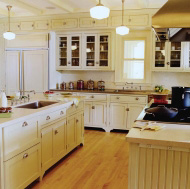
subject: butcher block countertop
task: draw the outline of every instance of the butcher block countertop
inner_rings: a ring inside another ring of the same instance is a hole
[[[110,94],[127,94],[142,95],[150,95],[155,92],[152,90],[130,90],[132,89],[128,90],[121,90],[113,89],[97,90],[99,89],[90,90],[86,89],[82,90],[73,89],[73,90],[68,89],[64,90],[60,89],[51,89],[51,91],[60,92],[72,92],[87,93],[95,93]]]

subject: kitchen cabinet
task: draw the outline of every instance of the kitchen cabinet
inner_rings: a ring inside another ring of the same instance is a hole
[[[77,145],[80,145],[82,140],[84,144],[84,112],[79,112],[81,113],[77,113],[76,118],[76,141]]]
[[[81,47],[82,46],[81,41],[81,34],[74,34],[72,35],[58,35],[57,38],[57,59],[57,69],[77,69],[81,68]]]
[[[108,25],[108,19],[96,20],[98,19],[88,18],[80,18],[80,20],[79,24],[80,28],[86,28],[101,27],[107,27]]]
[[[18,31],[22,28],[20,28],[20,23],[18,22],[14,22],[10,23],[11,32],[12,31]],[[8,28],[8,23],[7,25],[7,30]]]
[[[48,30],[49,26],[48,20],[38,20],[40,21],[35,21],[35,29],[38,30]]]
[[[65,18],[67,19],[56,20],[52,20],[52,29],[57,29],[72,28],[76,28],[78,25],[78,19],[76,18]]]
[[[20,24],[21,30],[27,31],[30,31],[34,29],[34,23],[32,20],[31,22],[27,21],[28,22],[21,22],[21,26]]]
[[[111,35],[107,33],[104,34],[85,34],[84,37],[84,43],[83,48],[84,46],[83,54],[84,52],[83,57],[85,61],[85,63],[84,68],[89,69],[109,69],[110,67],[110,45]]]
[[[84,116],[84,122],[85,126],[94,127],[106,127],[107,115],[106,116],[107,112],[107,103],[105,102],[87,102],[85,103]]]
[[[7,94],[9,95],[13,95],[16,91],[23,90],[27,91],[34,90],[37,92],[43,92],[47,90],[48,88],[48,51],[46,50],[32,50],[28,51],[24,50],[25,51],[6,51],[6,72],[7,70],[6,79],[6,86]]]

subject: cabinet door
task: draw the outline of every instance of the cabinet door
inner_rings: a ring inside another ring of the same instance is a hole
[[[78,145],[83,142],[84,132],[84,118],[83,114],[84,116],[83,112],[81,112],[77,114],[76,117],[76,139],[77,145]]]
[[[53,131],[52,127],[50,127],[42,129],[41,133],[42,141],[41,139],[42,153],[42,169],[45,170],[51,166],[52,165],[53,157]]]
[[[134,16],[130,16],[129,19],[129,25],[132,26],[147,26],[148,24],[148,15],[132,15]]]
[[[87,126],[92,126],[92,102],[85,102],[84,115],[84,125]]]
[[[98,53],[99,51],[98,56],[98,60],[99,60],[98,64],[96,64],[97,67],[103,69],[107,69],[110,65],[109,66],[110,58],[110,34],[100,34],[98,38],[98,47],[99,45]]]
[[[23,87],[24,85],[24,90],[28,91],[33,90],[34,90],[37,92],[43,92],[47,90],[48,88],[48,51],[46,50],[38,50],[34,51],[24,51],[24,63],[23,61],[24,67],[24,82]]]
[[[80,18],[80,24],[79,22],[80,28],[90,28],[94,26],[94,20],[91,18]]]
[[[34,28],[34,22],[30,21],[32,22],[21,22],[21,30],[30,31],[28,30],[33,30]]]
[[[44,20],[40,21],[35,21],[35,29],[40,30],[48,30],[48,27],[49,25],[47,20]]]
[[[114,103],[110,103],[110,125],[109,123],[110,127],[111,127],[115,129],[127,129],[127,104]]]
[[[127,129],[131,129],[132,125],[133,127],[134,122],[138,117],[140,113],[141,113],[144,108],[145,105],[133,104],[128,104],[128,114],[127,118],[128,116],[127,125]]]
[[[85,62],[85,63],[84,67],[90,69],[90,68],[94,68],[96,67],[96,63],[98,63],[97,56],[97,35],[95,34],[85,34],[84,36],[84,40],[83,47],[84,45],[83,55]]]
[[[97,20],[97,19],[93,21],[95,27],[107,27],[108,25],[108,19],[106,18],[107,19]]]
[[[182,60],[184,67],[185,70],[190,70],[190,42],[182,42],[182,53],[183,57],[182,55]]]
[[[106,126],[106,121],[107,117],[106,112],[107,114],[106,107],[106,103],[96,102],[94,102],[92,107],[93,113],[93,126],[97,126],[104,127]]]
[[[77,19],[73,18],[67,18],[69,19],[56,20],[52,20],[52,28],[55,29],[70,28],[76,28],[78,24]]]
[[[14,22],[16,23],[11,23],[10,25],[11,31],[19,31],[20,29],[20,23],[18,22]],[[8,24],[7,27],[8,29]]]
[[[64,120],[59,121],[61,122],[56,123],[54,127],[53,128],[53,155],[55,158],[59,158],[63,157],[66,153],[66,142],[65,133],[66,119]]]
[[[76,119],[75,115],[68,117],[67,121],[66,134],[66,138],[67,152],[68,152],[74,149],[76,145]]]
[[[20,90],[20,52],[16,51],[7,51],[6,54],[6,91],[7,95],[13,95],[15,92]]]

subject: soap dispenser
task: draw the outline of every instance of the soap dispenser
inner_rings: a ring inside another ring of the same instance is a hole
[[[1,93],[1,106],[3,107],[7,107],[7,98],[4,91]]]

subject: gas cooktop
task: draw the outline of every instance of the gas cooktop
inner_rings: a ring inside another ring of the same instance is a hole
[[[178,113],[174,118],[170,119],[164,120],[164,122],[175,122],[190,123],[190,108],[180,108],[179,110],[178,108]],[[156,121],[161,121],[156,119],[155,118],[152,114],[148,114],[146,113],[143,119],[143,120]],[[159,104],[153,103],[150,107],[150,108],[157,107],[159,105],[163,105],[168,108],[172,108],[172,104]]]

